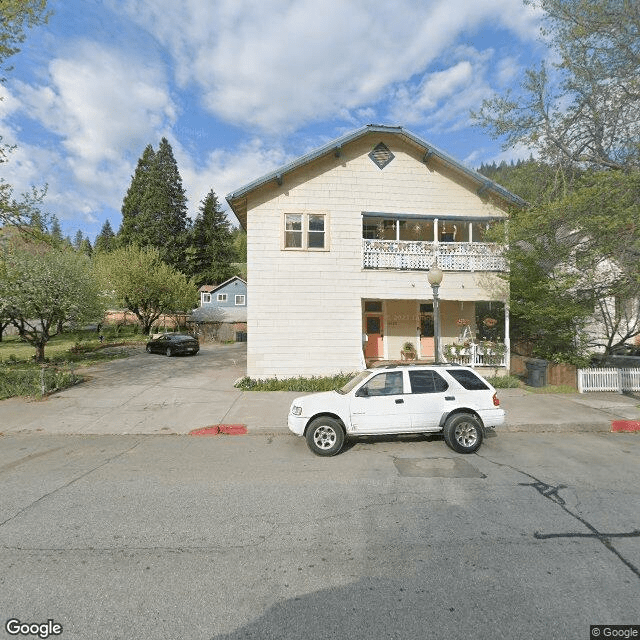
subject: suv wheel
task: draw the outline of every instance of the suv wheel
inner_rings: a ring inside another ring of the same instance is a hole
[[[443,433],[446,444],[455,451],[463,454],[472,453],[479,449],[483,438],[483,432],[481,422],[474,416],[467,413],[460,413],[449,417],[446,422],[444,428]]]
[[[306,437],[307,444],[311,451],[317,455],[326,457],[336,455],[342,449],[344,442],[344,432],[340,423],[335,419],[328,417],[319,417],[312,421],[307,430]]]

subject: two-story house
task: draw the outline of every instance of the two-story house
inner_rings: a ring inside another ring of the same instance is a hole
[[[199,288],[200,300],[200,306],[192,311],[188,321],[200,338],[224,341],[246,339],[247,323],[247,282],[237,275],[220,284],[216,285],[204,285]]]
[[[425,274],[435,264],[445,273],[439,290],[442,343],[455,342],[463,330],[472,335],[490,326],[495,338],[502,338],[508,346],[508,290],[496,274],[506,269],[500,246],[483,240],[490,222],[505,217],[510,206],[523,206],[523,200],[401,127],[368,125],[333,141],[229,194],[226,199],[247,233],[248,273],[248,375],[254,377],[324,375],[357,370],[372,360],[399,360],[404,343],[411,342],[419,359],[434,359],[433,292]]]

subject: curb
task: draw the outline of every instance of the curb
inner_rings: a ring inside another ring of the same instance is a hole
[[[611,428],[611,432],[640,432],[640,421],[634,420],[618,420],[616,421],[612,421]]]

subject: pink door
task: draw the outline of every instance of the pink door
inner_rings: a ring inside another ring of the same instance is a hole
[[[368,338],[365,347],[365,358],[383,358],[384,351],[383,346],[383,317],[380,315],[368,315],[365,319],[366,327],[364,328]]]
[[[422,336],[420,341],[421,347],[420,355],[422,359],[435,357],[435,346],[434,337],[426,337]]]
[[[433,304],[420,304],[420,311],[421,321],[420,356],[422,359],[431,358],[435,358],[434,324],[433,323]]]

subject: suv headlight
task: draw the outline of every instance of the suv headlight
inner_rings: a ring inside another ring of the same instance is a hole
[[[297,416],[298,416],[302,414],[302,407],[300,406],[292,405],[291,410],[291,414]]]

